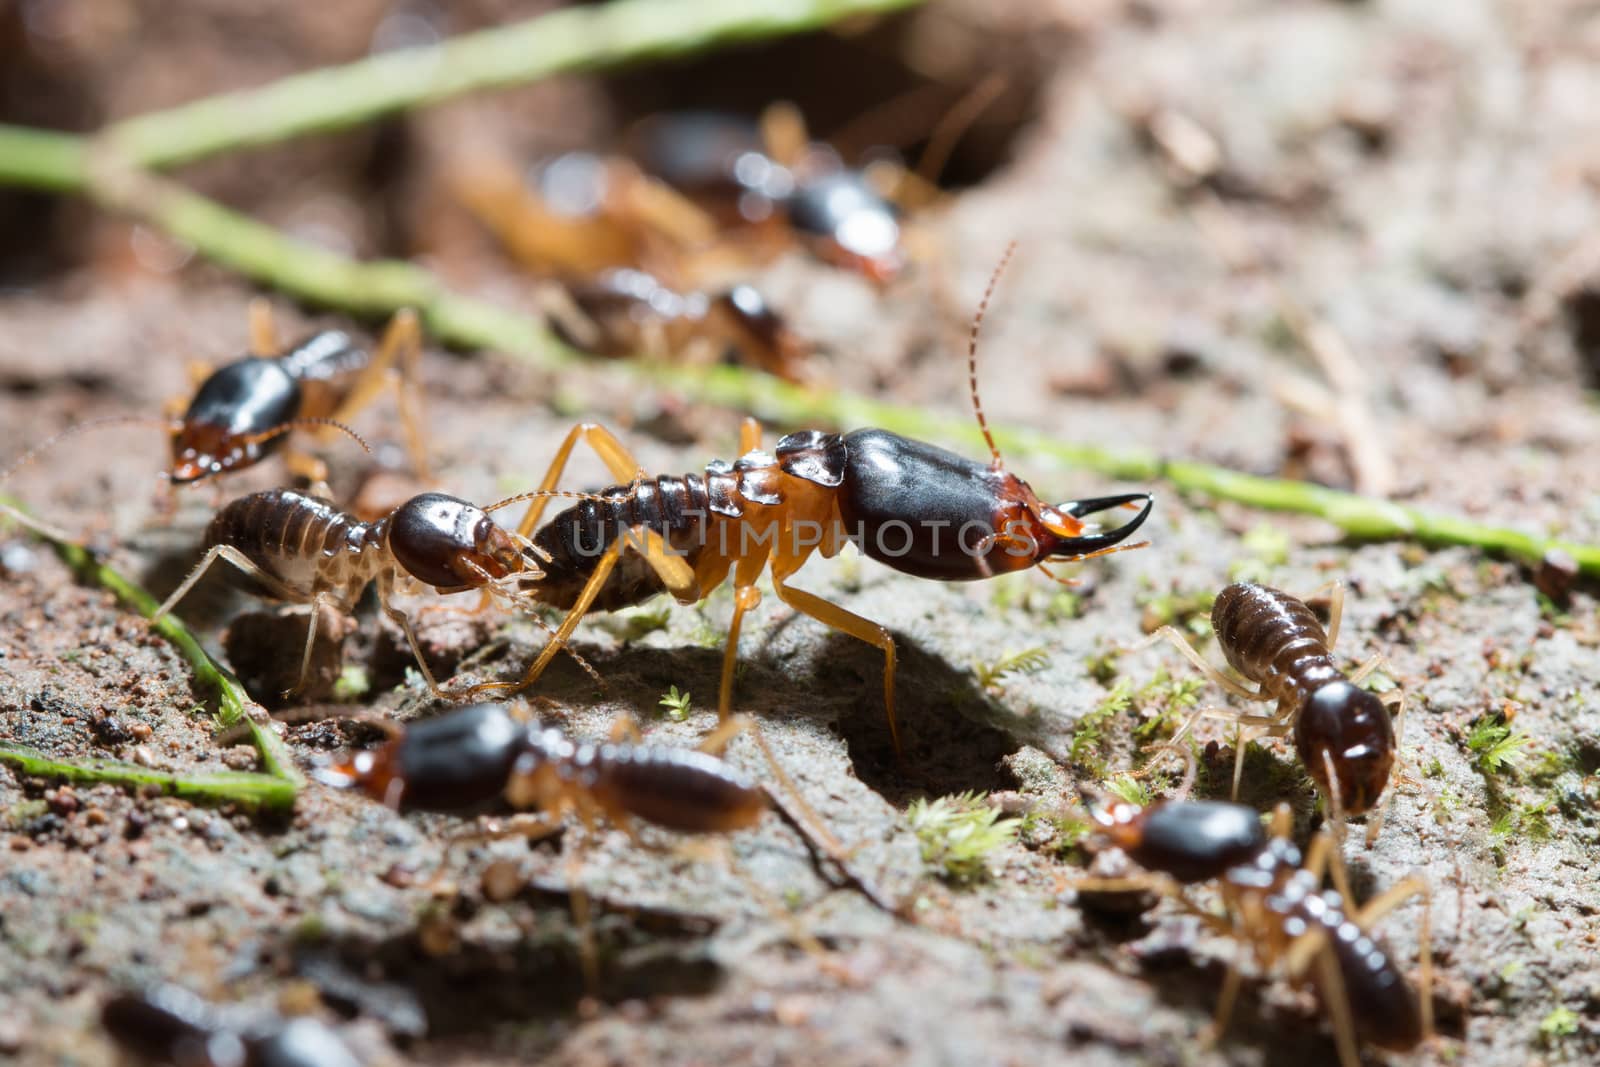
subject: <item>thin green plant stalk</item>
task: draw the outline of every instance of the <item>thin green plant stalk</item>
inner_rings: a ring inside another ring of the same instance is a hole
[[[269,775],[288,783],[292,794],[306,782],[279,736],[248,713],[251,700],[236,677],[212,658],[184,623],[170,613],[159,619],[154,618],[161,604],[147,591],[95,557],[87,548],[60,538],[28,522],[26,515],[17,509],[16,502],[0,499],[21,521],[50,544],[59,557],[83,581],[107,589],[123,603],[151,622],[152,628],[173,645],[186,660],[199,683],[216,691],[218,707],[214,720],[222,730],[240,724],[248,732]]]
[[[94,759],[77,762],[59,760],[26,746],[0,740],[0,762],[9,765],[25,775],[89,784],[112,784],[134,789],[155,788],[166,794],[207,805],[232,804],[247,810],[283,814],[293,809],[298,787],[295,781],[273,774],[238,772],[220,772],[188,776],[159,771],[116,760]]]
[[[733,43],[761,41],[893,12],[922,2],[919,0],[616,0],[610,3],[561,9],[518,23],[458,36],[441,43],[387,52],[348,64],[293,75],[257,88],[222,94],[119,122],[101,133],[100,139],[134,166],[159,169],[227,152],[362,125],[377,118],[475,92],[527,84],[564,72],[589,71],[685,55]],[[85,190],[91,182],[83,138],[0,125],[0,181],[54,191]]]

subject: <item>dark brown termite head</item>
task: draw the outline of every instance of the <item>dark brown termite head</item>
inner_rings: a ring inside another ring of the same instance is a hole
[[[471,706],[407,727],[401,736],[376,749],[352,753],[345,761],[316,769],[312,777],[335,788],[356,789],[396,810],[452,810],[476,806],[501,796],[518,758],[528,749],[528,728],[502,705],[485,703]]]
[[[1343,679],[1322,685],[1310,694],[1296,719],[1294,738],[1300,760],[1327,797],[1332,795],[1327,771],[1330,762],[1337,782],[1337,798],[1343,810],[1351,815],[1367,812],[1375,806],[1388,781],[1396,750],[1392,721],[1385,705],[1373,694]]]
[[[412,498],[394,511],[388,519],[387,543],[396,560],[412,577],[443,592],[482,587],[511,575],[538,570],[523,541],[497,525],[484,510],[466,501],[440,493],[426,493]]]
[[[844,437],[847,452],[838,500],[846,531],[865,555],[913,576],[947,581],[976,580],[1028,568],[1052,559],[1068,560],[1106,550],[1131,536],[1149,515],[1152,500],[1148,493],[1135,493],[1079,501],[1052,507],[1042,504],[1027,484],[1005,470],[884,430],[866,428]],[[1081,520],[1092,513],[1140,501],[1145,506],[1130,522],[1107,532],[1093,531]]]
[[[905,260],[896,208],[874,188],[861,171],[838,169],[802,181],[791,196],[782,203],[790,225],[809,242],[819,258],[858,273],[881,285],[891,281],[903,268]]]
[[[781,376],[793,377],[795,369],[805,357],[808,346],[758,290],[748,284],[739,284],[714,298],[708,308],[708,321],[722,332],[733,347],[753,357],[764,369]]]
[[[1143,808],[1123,803],[1090,810],[1103,836],[1146,870],[1162,872],[1180,883],[1188,884],[1217,878],[1230,869],[1254,858],[1265,848],[1269,839],[1257,812],[1247,806],[1219,801],[1176,801]]]
[[[267,432],[295,420],[303,403],[300,385],[275,358],[247,357],[220,368],[201,384],[181,419],[175,423],[172,434],[170,479],[181,485],[248,467],[272,452],[281,442],[280,436],[263,437]]]

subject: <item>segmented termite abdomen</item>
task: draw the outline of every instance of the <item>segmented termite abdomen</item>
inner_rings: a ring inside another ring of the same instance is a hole
[[[1303,602],[1276,589],[1249,583],[1235,583],[1224,588],[1218,595],[1212,608],[1212,625],[1227,660],[1241,675],[1268,687],[1269,694],[1282,697],[1285,685],[1292,687],[1297,703],[1321,684],[1339,677],[1328,651],[1326,633],[1315,615]]]
[[[542,577],[526,586],[526,592],[547,604],[565,608],[573,605],[604,552],[619,538],[637,536],[640,529],[658,532],[693,565],[699,547],[698,540],[710,514],[727,506],[725,487],[713,496],[706,479],[695,473],[682,476],[665,475],[638,484],[613,486],[600,491],[601,500],[586,499],[554,516],[535,533],[532,542],[541,555]],[[665,590],[654,570],[634,551],[626,551],[595,600],[592,611],[611,611],[646,600]]]
[[[1342,900],[1331,891],[1307,900],[1301,907],[1302,918],[1323,928],[1337,964],[1343,990],[1357,1031],[1370,1043],[1395,1051],[1410,1050],[1422,1041],[1423,1033],[1418,997],[1383,945],[1344,914]],[[1321,980],[1315,966],[1310,973],[1320,990]]]
[[[591,790],[603,806],[671,830],[687,833],[725,833],[745,828],[757,822],[767,806],[765,792],[722,761],[699,751],[639,746],[605,745],[594,750]]]
[[[1159,871],[1184,884],[1212,879],[1260,854],[1268,840],[1257,811],[1242,805],[1217,801],[1170,802],[1146,809],[1131,825],[1137,839],[1123,845],[1130,858],[1148,870]]]
[[[279,489],[254,493],[231,501],[218,511],[206,529],[205,546],[209,548],[219,545],[230,545],[291,587],[303,591],[309,600],[320,560],[340,552],[359,549],[368,527],[325,500],[292,490]],[[255,590],[264,595],[270,595],[266,589]],[[243,580],[245,587],[254,584]]]

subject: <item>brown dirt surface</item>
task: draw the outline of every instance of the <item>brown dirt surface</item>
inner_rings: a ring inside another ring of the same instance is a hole
[[[1349,589],[1338,653],[1351,666],[1380,651],[1407,698],[1402,779],[1377,842],[1352,832],[1345,857],[1362,898],[1415,874],[1430,885],[1436,1041],[1415,1054],[1364,1053],[1368,1062],[1518,1065],[1599,1059],[1600,639],[1593,581],[1535,589],[1533,569],[1466,550],[1347,542],[1322,522],[1211,504],[1159,485],[1148,549],[1088,563],[1071,591],[1035,574],[964,586],[916,581],[854,556],[809,565],[797,583],[889,627],[898,641],[901,760],[882,716],[879,652],[766,600],[746,623],[734,703],[755,718],[803,797],[902,916],[879,910],[776,816],[727,842],[731,863],[646,830],[641,844],[612,829],[451,850],[463,818],[404,815],[313,783],[281,822],[113,788],[34,781],[0,766],[0,1053],[27,1064],[111,1064],[116,1054],[95,1021],[109,992],[169,980],[252,1012],[315,1010],[367,1061],[436,1064],[1338,1064],[1318,1002],[1277,975],[1249,980],[1227,1036],[1204,1037],[1233,947],[1168,902],[1135,918],[1080,911],[1070,887],[1088,860],[1039,815],[964,888],[924,865],[905,812],[912,800],[974,790],[1047,814],[1135,759],[1135,733],[1193,672],[1166,646],[1118,656],[1163,621],[1189,628],[1214,662],[1204,605],[1240,576],[1303,592],[1338,577]],[[480,293],[525,303],[526,287],[431,184],[467,131],[528,154],[605,140],[648,106],[741,105],[792,94],[825,134],[924,77],[959,86],[1001,66],[1016,89],[952,166],[963,188],[913,221],[929,257],[882,290],[793,254],[761,274],[766,291],[820,347],[818,376],[901,403],[963,414],[966,318],[1009,239],[1022,245],[986,320],[980,372],[990,421],[1341,486],[1378,484],[1409,504],[1600,542],[1600,326],[1600,14],[1587,3],[1106,3],[940,3],[865,38],[801,43],[611,78],[570,78],[346,135],[206,164],[187,178],[266,219],[353,252],[415,254]],[[0,221],[19,236],[0,252],[0,455],[10,457],[82,418],[160,411],[188,387],[187,360],[226,361],[244,349],[248,287],[83,207],[3,195]],[[183,21],[155,2],[14,5],[0,44],[19,60],[1,98],[6,119],[79,126],[364,53],[378,33],[453,33],[530,9],[486,0],[447,15],[432,5],[202,4]],[[253,768],[252,750],[213,737],[210,702],[179,655],[104,591],[79,584],[45,545],[0,532],[0,736],[67,760],[109,755],[177,773]],[[688,471],[735,450],[739,415],[646,388],[602,364],[550,376],[503,357],[428,349],[423,372],[430,446],[443,490],[484,501],[533,486],[561,435],[580,417],[613,426],[650,471]],[[731,598],[724,588],[696,607],[650,606],[584,623],[574,645],[606,679],[603,691],[562,657],[536,688],[535,711],[577,737],[602,738],[627,713],[659,744],[692,744],[710,728]],[[316,706],[277,697],[301,657],[300,624],[207,580],[180,612],[218,654],[231,634],[300,764],[380,734],[341,715],[435,715],[399,634],[366,604],[344,642],[344,676],[323,662]],[[218,495],[201,487],[163,508],[159,431],[132,426],[71,437],[4,487],[52,521],[84,533],[159,597],[182,581]],[[544,637],[525,621],[436,613],[421,630],[434,669],[498,678],[523,669]],[[1264,809],[1289,800],[1303,841],[1317,821],[1315,792],[1284,742],[1267,742],[1247,759],[1243,800]],[[586,1000],[570,902],[574,883],[594,900],[601,996]],[[1424,909],[1413,899],[1378,924],[1396,958],[1414,974]],[[1047,498],[1132,489],[1071,469],[1018,470]],[[1233,750],[1223,724],[1206,724],[1200,790],[1225,797]],[[405,466],[387,398],[355,422],[391,469]],[[1296,335],[1296,314],[1340,340],[1357,373],[1347,382]],[[1481,743],[1499,716],[1522,742],[1512,767],[1492,768]],[[337,493],[355,492],[363,456],[338,441],[327,448]],[[282,333],[348,321],[274,302]],[[224,484],[229,497],[285,478],[274,461]],[[600,485],[604,468],[580,454],[566,484]],[[741,738],[728,759],[765,780],[760,754]],[[685,722],[658,707],[670,686],[693,695]],[[1002,660],[1035,649],[1025,668],[980,682]],[[1104,711],[1119,683],[1135,693],[1130,709]]]

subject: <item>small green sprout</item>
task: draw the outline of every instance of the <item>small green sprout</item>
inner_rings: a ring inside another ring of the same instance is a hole
[[[1149,780],[1137,778],[1130,774],[1122,774],[1103,783],[1103,788],[1127,803],[1142,807],[1147,806],[1154,802],[1157,790],[1156,775]]]
[[[1016,839],[1022,824],[1018,818],[1002,818],[1000,812],[986,803],[983,795],[971,791],[930,801],[923,799],[915,800],[907,811],[908,822],[919,841],[922,860],[945,880],[958,885],[970,885],[989,877],[988,854]]]
[[[1561,1004],[1547,1014],[1540,1022],[1538,1027],[1542,1042],[1547,1045],[1553,1045],[1577,1033],[1579,1024],[1579,1017],[1574,1011]]]
[[[1069,752],[1069,761],[1076,765],[1090,767],[1097,775],[1100,771],[1100,748],[1104,738],[1103,729],[1111,719],[1127,710],[1131,705],[1133,695],[1131,682],[1126,678],[1121,678],[1095,708],[1083,715],[1075,725]]]
[[[1530,736],[1514,729],[1498,717],[1485,717],[1474,726],[1466,742],[1476,768],[1485,775],[1493,775],[1508,771],[1515,772],[1520,764],[1522,750],[1533,742]]]
[[[1048,650],[1042,647],[1035,647],[1008,654],[995,661],[978,665],[976,669],[977,680],[981,688],[986,689],[996,687],[1008,675],[1036,673],[1048,664]]]
[[[1242,536],[1241,545],[1248,555],[1235,561],[1229,568],[1229,576],[1232,581],[1266,581],[1274,569],[1282,567],[1288,561],[1291,543],[1287,533],[1269,523],[1262,523],[1253,527]]]
[[[683,721],[688,718],[691,708],[691,694],[687,691],[680,692],[674,684],[669,690],[658,702],[659,706],[663,709],[666,716],[674,721]]]
[[[1085,661],[1085,671],[1090,678],[1102,685],[1109,685],[1118,675],[1118,662],[1121,652],[1114,647],[1091,655]]]
[[[332,691],[333,698],[339,702],[353,702],[371,692],[371,678],[365,667],[357,663],[347,663],[341,669],[340,673],[333,686]]]
[[[1069,590],[1059,590],[1053,594],[1046,606],[1045,614],[1051,621],[1069,621],[1082,615],[1082,598],[1076,593]]]
[[[1177,678],[1172,677],[1165,666],[1160,666],[1151,681],[1139,690],[1137,697],[1141,708],[1153,709],[1153,714],[1134,728],[1135,737],[1144,739],[1174,730],[1183,717],[1185,711],[1197,705],[1206,684],[1204,677],[1193,676]]]

